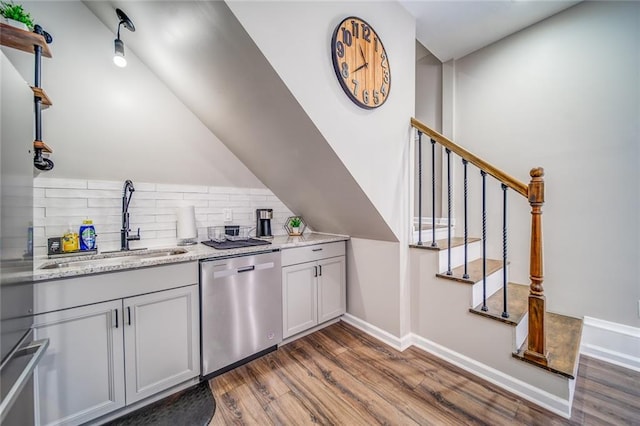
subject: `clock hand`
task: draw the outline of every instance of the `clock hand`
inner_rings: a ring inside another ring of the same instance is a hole
[[[368,67],[368,63],[365,62],[364,64],[358,67],[353,71],[351,72],[354,73],[360,70],[360,69]]]
[[[366,58],[364,54],[363,50],[361,46],[359,46],[360,52],[363,59],[366,63]]]

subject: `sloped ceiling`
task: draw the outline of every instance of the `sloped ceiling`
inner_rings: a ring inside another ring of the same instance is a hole
[[[429,1],[398,0],[416,19],[416,39],[442,62],[463,57],[468,54],[538,22],[580,2],[575,0],[549,1],[492,0]]]
[[[337,233],[376,240],[397,241],[396,236],[349,172],[223,1],[198,2],[166,1],[133,2],[123,1],[85,1],[85,5],[109,28],[117,28],[116,8],[122,8],[136,25],[136,32],[120,31],[128,52],[134,52],[219,139],[268,187],[295,213],[303,215],[308,223],[318,231]],[[144,99],[139,103],[144,109]]]

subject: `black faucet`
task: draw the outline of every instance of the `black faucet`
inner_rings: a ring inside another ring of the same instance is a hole
[[[134,186],[131,180],[126,180],[123,187],[122,208],[122,218],[121,241],[121,250],[125,251],[129,250],[129,241],[134,240],[140,240],[140,228],[138,228],[137,235],[129,235],[130,230],[129,227],[129,215],[128,210],[129,204],[131,200],[132,194],[135,190]]]

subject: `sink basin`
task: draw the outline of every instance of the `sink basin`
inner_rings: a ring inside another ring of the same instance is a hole
[[[125,264],[130,264],[144,259],[163,258],[187,253],[188,250],[181,248],[170,248],[168,249],[123,251],[117,252],[105,253],[97,255],[89,256],[91,258],[83,258],[71,260],[61,259],[45,263],[37,269],[45,269],[43,270],[73,267],[80,267],[92,265],[97,267],[102,266]]]

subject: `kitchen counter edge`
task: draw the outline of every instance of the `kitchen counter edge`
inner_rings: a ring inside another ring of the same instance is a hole
[[[34,261],[35,266],[32,280],[36,282],[65,278],[78,277],[88,275],[136,269],[178,263],[231,256],[249,254],[257,252],[270,251],[349,240],[350,236],[316,233],[309,233],[300,237],[276,236],[271,240],[272,245],[268,245],[222,250],[212,248],[200,243],[193,246],[183,246],[187,253],[171,256],[143,259],[133,262],[126,262],[125,256],[122,263],[101,265],[99,258],[94,265],[89,265],[47,270],[37,268],[52,260],[45,258]],[[152,249],[159,249],[164,247],[155,247]]]

